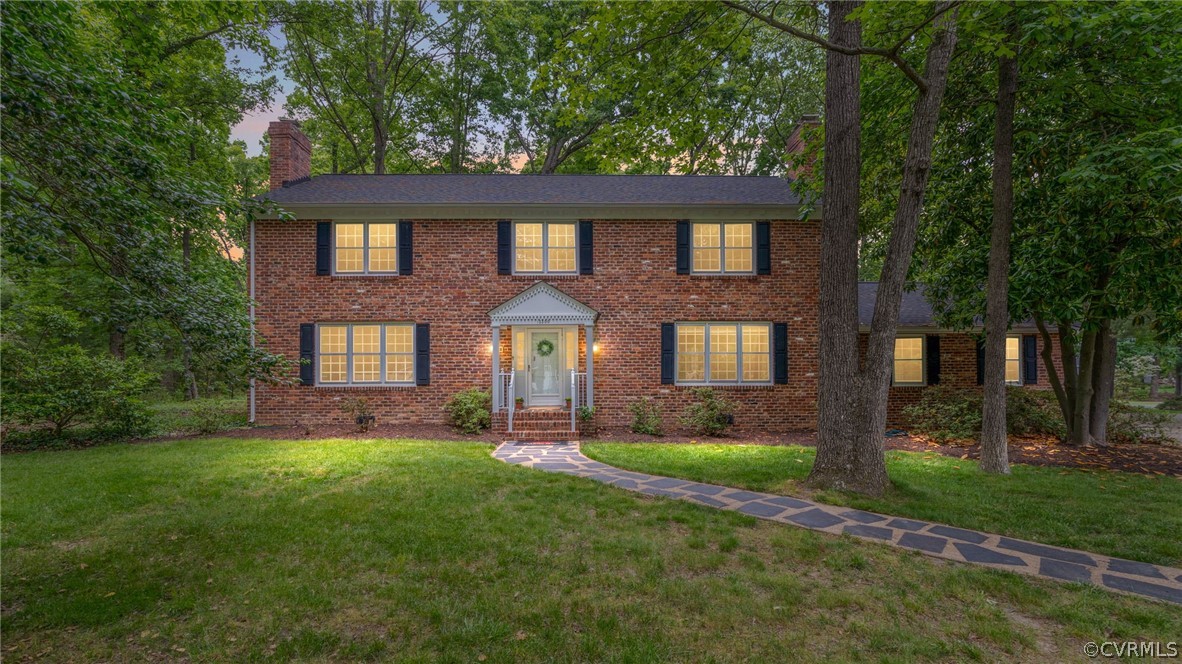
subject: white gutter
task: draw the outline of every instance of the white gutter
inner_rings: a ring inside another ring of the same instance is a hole
[[[250,339],[251,349],[255,347],[256,343],[255,334],[255,221],[252,217],[250,222],[249,241],[249,309]],[[256,391],[255,380],[252,376],[249,381],[249,405],[248,422],[253,425],[256,420]]]

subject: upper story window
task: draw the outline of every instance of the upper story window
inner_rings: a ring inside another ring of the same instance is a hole
[[[576,224],[572,222],[516,222],[514,226],[514,272],[521,274],[576,274]]]
[[[411,385],[415,384],[414,365],[414,323],[365,323],[361,324],[321,324],[317,326],[318,361],[317,384],[363,385]]]
[[[771,384],[771,358],[770,323],[681,323],[677,325],[676,380],[677,384]]]
[[[1006,341],[1005,370],[1005,380],[1007,384],[1016,385],[1022,385],[1021,366],[1021,338],[1018,336],[1007,336]]]
[[[394,222],[336,222],[333,227],[334,274],[394,274],[398,273],[397,258],[397,236],[398,224]]]
[[[692,229],[692,272],[711,274],[750,274],[754,272],[754,224],[750,222],[724,223],[714,223],[694,222]]]
[[[895,344],[893,375],[893,384],[904,386],[921,386],[925,384],[924,376],[925,362],[924,354],[925,340],[923,336],[896,337]]]

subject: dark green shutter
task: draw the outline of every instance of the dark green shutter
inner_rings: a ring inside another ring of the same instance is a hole
[[[332,222],[317,222],[316,227],[316,274],[322,276],[331,274],[331,246]]]
[[[578,224],[579,264],[579,274],[586,275],[590,275],[594,273],[594,258],[593,225],[591,220],[580,220]]]
[[[413,222],[409,221],[400,221],[398,227],[397,243],[398,245],[398,274],[403,275],[413,275]]]
[[[771,275],[771,243],[770,234],[771,226],[770,222],[765,221],[756,223],[756,272],[760,275]]]
[[[315,324],[300,324],[299,331],[299,341],[300,363],[299,372],[300,380],[303,385],[313,385],[315,381]]]
[[[418,386],[430,386],[430,335],[429,324],[421,323],[415,325],[415,379]]]
[[[675,376],[675,352],[676,342],[675,325],[672,323],[663,323],[661,326],[661,384],[673,384]]]
[[[773,330],[774,372],[774,384],[787,384],[788,380],[788,327],[787,323],[774,323]]]
[[[499,275],[508,275],[512,273],[512,229],[511,222],[507,220],[502,220],[497,222],[497,270]]]
[[[940,335],[932,334],[925,337],[926,381],[927,385],[938,385],[940,382],[941,362],[940,353]]]
[[[691,270],[690,259],[690,222],[685,220],[677,221],[676,232],[676,274],[689,274]]]
[[[985,365],[985,342],[983,337],[976,339],[976,353],[977,375],[977,385],[984,385]]]
[[[1023,380],[1025,384],[1034,385],[1038,383],[1037,335],[1024,335],[1022,338],[1022,354]]]

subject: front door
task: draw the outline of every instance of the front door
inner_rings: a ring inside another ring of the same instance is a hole
[[[564,354],[562,346],[563,336],[560,330],[544,329],[546,330],[530,330],[529,335],[529,397],[528,402],[530,406],[559,406],[562,402],[562,372]]]

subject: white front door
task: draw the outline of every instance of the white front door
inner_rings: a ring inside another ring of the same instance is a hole
[[[528,333],[529,345],[527,351],[528,360],[529,391],[528,406],[558,406],[562,404],[562,387],[564,359],[563,338],[561,330],[553,329],[535,329]]]

